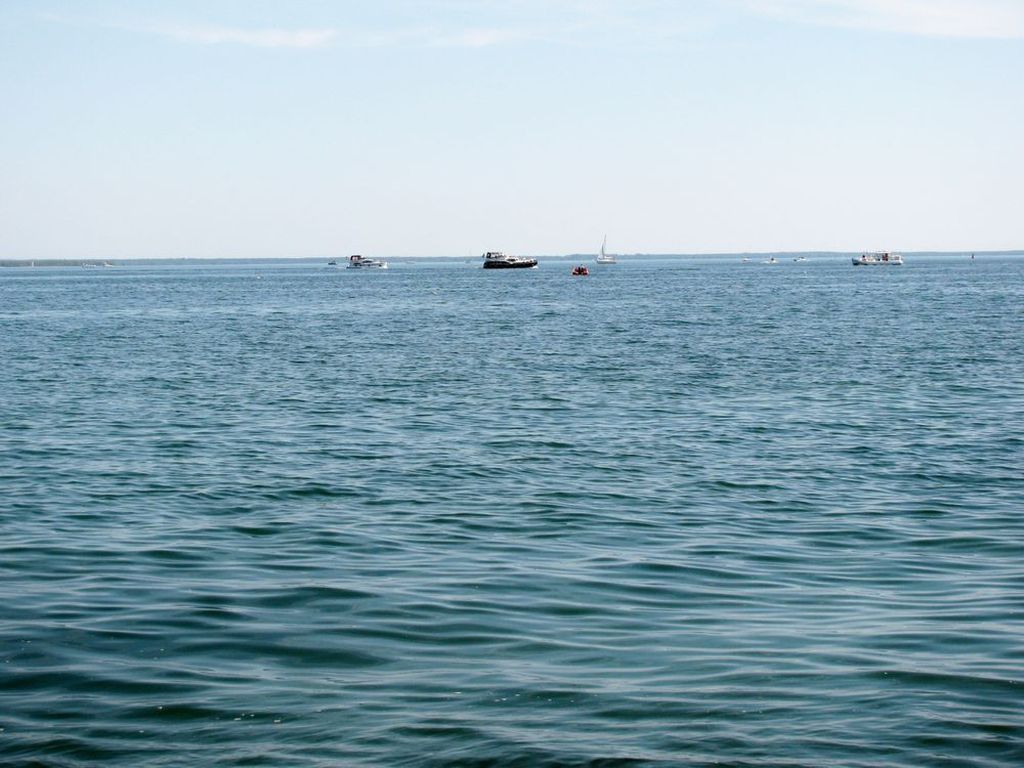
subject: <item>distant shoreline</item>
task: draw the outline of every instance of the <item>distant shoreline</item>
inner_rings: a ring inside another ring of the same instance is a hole
[[[103,267],[133,265],[188,265],[240,263],[287,264],[324,264],[339,257],[324,256],[320,257],[204,257],[200,258],[180,257],[81,259],[0,259],[0,267]],[[861,251],[760,251],[754,252],[674,253],[650,253],[616,254],[620,260],[669,259],[727,259],[732,258],[803,257],[840,258],[858,255]],[[915,257],[946,256],[950,257],[971,255],[993,257],[1024,256],[1024,250],[972,251],[901,251],[905,256]],[[385,256],[396,261],[427,262],[464,261],[479,258],[474,255],[452,256],[408,256]],[[529,254],[534,258],[555,260],[576,261],[593,257],[594,253],[574,253],[570,254]]]

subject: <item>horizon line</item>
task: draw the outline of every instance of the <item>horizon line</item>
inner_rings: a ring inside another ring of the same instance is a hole
[[[279,262],[283,261],[306,262],[317,262],[340,258],[335,255],[313,256],[188,256],[80,257],[0,258],[0,267],[7,267],[31,265],[74,265],[97,262],[111,263],[172,261],[219,262]],[[790,255],[846,256],[874,251],[856,250],[782,250],[746,251],[670,252],[648,252],[616,253],[618,257],[635,259],[650,258],[663,258],[753,256]],[[1024,255],[1024,248],[1012,249],[894,250],[889,252],[917,256],[940,255],[995,255],[999,256]],[[405,254],[377,254],[380,258],[418,260],[460,260],[481,258],[474,254],[432,256]],[[560,253],[516,254],[538,258],[567,259],[596,255],[590,252],[568,252]]]

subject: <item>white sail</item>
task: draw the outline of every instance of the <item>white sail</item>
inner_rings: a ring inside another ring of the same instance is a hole
[[[601,250],[596,260],[597,264],[612,264],[616,263],[615,255],[610,255],[606,254],[606,246],[607,236],[606,234],[602,243]]]

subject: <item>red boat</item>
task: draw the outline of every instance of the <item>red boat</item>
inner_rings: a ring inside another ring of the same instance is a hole
[[[589,275],[589,270],[587,266],[583,265],[580,265],[573,268],[571,272],[572,276],[585,276]]]

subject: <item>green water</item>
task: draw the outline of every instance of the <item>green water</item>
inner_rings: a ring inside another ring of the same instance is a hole
[[[1018,766],[1024,755],[1024,259],[919,258],[900,268],[852,268],[846,259],[822,257],[770,267],[731,260],[634,261],[571,278],[569,262],[546,261],[538,270],[485,272],[476,264],[393,263],[389,272],[371,274],[295,264],[0,270],[0,763],[53,766]]]

